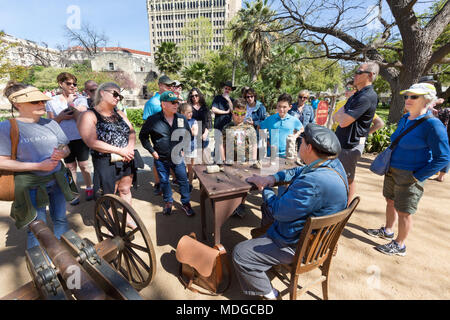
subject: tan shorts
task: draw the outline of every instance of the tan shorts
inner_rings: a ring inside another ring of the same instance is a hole
[[[424,186],[425,181],[421,182],[416,180],[413,176],[413,172],[411,171],[393,168],[391,167],[386,175],[385,175],[383,187],[383,196],[386,198],[394,201],[394,208],[398,211],[414,214],[417,210],[418,204],[423,194]]]

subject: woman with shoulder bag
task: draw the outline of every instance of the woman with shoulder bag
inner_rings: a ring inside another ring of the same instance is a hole
[[[88,145],[91,150],[94,172],[94,193],[95,195],[101,186],[103,194],[114,194],[118,191],[120,197],[131,205],[132,200],[131,187],[133,180],[136,176],[137,169],[134,159],[135,153],[134,151],[136,136],[134,129],[124,112],[117,110],[116,105],[124,98],[120,93],[120,87],[116,84],[111,82],[102,84],[97,89],[94,100],[94,108],[85,112],[80,119],[78,127],[83,140]],[[128,224],[131,228],[135,228],[134,223],[128,219]]]
[[[405,242],[412,227],[412,215],[416,212],[418,204],[423,194],[423,189],[425,181],[446,165],[450,159],[450,153],[446,131],[442,123],[428,111],[428,106],[436,100],[436,89],[432,84],[420,83],[412,85],[409,89],[399,92],[405,97],[405,108],[407,112],[399,121],[397,129],[391,136],[392,142],[406,130],[422,118],[429,116],[428,118],[401,138],[392,152],[389,169],[384,178],[383,195],[387,201],[386,210],[386,226],[379,229],[370,229],[365,231],[371,236],[391,240],[389,244],[376,246],[377,251],[390,255],[406,256],[406,249]],[[393,226],[398,220],[398,234],[394,241]]]
[[[12,104],[12,108],[18,111],[19,115],[15,120],[19,130],[19,139],[16,160],[11,160],[11,145],[10,130],[11,126],[9,121],[0,122],[0,169],[15,172],[15,198],[11,210],[11,216],[16,220],[16,226],[20,229],[27,226],[36,219],[46,222],[46,206],[49,205],[49,212],[53,222],[55,235],[58,239],[69,229],[66,214],[66,201],[71,201],[74,197],[65,168],[60,160],[68,156],[70,151],[66,144],[70,142],[56,121],[43,118],[46,113],[45,104],[50,98],[40,92],[37,88],[21,83],[10,81],[4,90],[4,94]],[[32,233],[28,231],[27,249],[40,244]]]

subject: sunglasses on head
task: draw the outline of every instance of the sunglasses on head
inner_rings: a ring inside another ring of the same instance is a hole
[[[421,97],[422,96],[416,95],[404,95],[404,100],[406,100],[410,99],[415,100]]]
[[[112,94],[114,98],[119,98],[119,101],[122,101],[124,97],[121,95],[116,91],[110,91],[106,90],[104,91]]]
[[[40,101],[34,101],[30,102],[31,104],[36,105],[43,103],[44,104],[47,102],[43,100],[38,100]]]
[[[355,73],[356,75],[360,75],[364,73],[370,74],[373,72],[368,71],[359,70],[355,71]]]
[[[238,112],[240,111],[233,111],[233,114],[240,116],[245,116],[246,115],[246,111]]]
[[[77,87],[77,83],[73,82],[63,82],[68,86],[72,86]]]

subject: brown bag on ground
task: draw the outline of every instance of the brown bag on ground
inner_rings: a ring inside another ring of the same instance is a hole
[[[15,189],[14,180],[14,172],[4,170],[0,170],[0,201],[13,201],[15,197],[14,196],[14,187]],[[12,118],[13,119],[9,119],[11,127],[10,131],[11,143],[11,159],[16,161],[17,152],[17,148],[19,140],[19,131],[18,126],[16,120]]]
[[[196,240],[195,232],[189,235],[185,235],[179,240],[176,251],[176,259],[180,262],[179,279],[186,288],[197,293],[212,295],[219,295],[224,293],[228,288],[231,282],[231,270],[224,247],[220,244],[216,245],[212,248]],[[226,286],[222,290],[224,275],[223,265],[226,267],[228,280]],[[208,290],[208,292],[197,290],[191,286],[196,285],[204,289]]]

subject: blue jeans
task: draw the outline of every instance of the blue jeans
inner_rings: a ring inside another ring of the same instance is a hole
[[[47,192],[49,196],[49,210],[51,218],[53,223],[54,228],[53,232],[58,240],[65,232],[69,230],[68,223],[66,215],[66,200],[63,193],[58,185],[54,179],[47,186]],[[46,223],[46,207],[36,208],[36,199],[37,189],[30,189],[30,195],[31,201],[37,212],[37,216],[36,220],[40,220]],[[27,244],[27,249],[29,249],[40,244],[32,232],[29,229],[28,233]]]
[[[440,170],[440,172],[447,173],[449,172],[450,166],[450,161],[444,168]]]
[[[158,173],[160,181],[160,187],[163,193],[163,198],[164,202],[173,202],[171,186],[169,181],[170,169],[174,171],[175,175],[180,187],[181,200],[182,204],[188,204],[190,201],[190,196],[189,183],[185,164],[183,160],[180,164],[175,164],[169,160],[154,160],[154,164]]]

